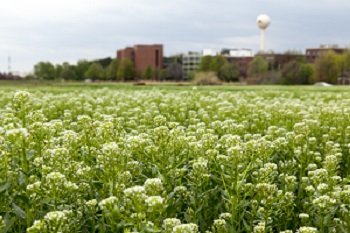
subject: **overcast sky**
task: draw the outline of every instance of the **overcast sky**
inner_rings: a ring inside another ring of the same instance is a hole
[[[40,61],[50,61],[54,63],[60,63],[66,61],[73,63],[80,59],[93,59],[114,56],[116,49],[139,43],[164,43],[165,56],[188,51],[200,51],[204,48],[218,49],[223,48],[251,48],[255,53],[259,47],[259,32],[255,22],[258,15],[262,13],[268,14],[271,18],[272,22],[266,36],[266,47],[277,52],[292,50],[304,51],[308,47],[317,47],[321,44],[338,44],[344,47],[350,47],[350,0],[345,0],[68,0],[1,0],[0,17],[0,71],[7,71],[8,56],[12,57],[12,69],[16,71],[27,72],[32,70],[34,64]]]

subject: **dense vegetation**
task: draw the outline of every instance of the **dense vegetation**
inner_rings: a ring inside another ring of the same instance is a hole
[[[171,232],[175,233],[196,232],[254,232],[258,233],[267,232],[350,232],[350,159],[349,155],[350,135],[350,96],[349,92],[285,89],[281,91],[276,90],[214,91],[198,89],[180,91],[152,89],[139,90],[81,89],[70,92],[53,88],[49,91],[33,89],[15,92],[10,89],[0,91],[0,232]]]
[[[285,52],[283,60],[275,59],[273,54],[268,54],[263,56],[257,55],[246,65],[239,65],[239,61],[228,58],[221,55],[215,56],[202,56],[198,69],[189,75],[189,81],[193,79],[195,83],[203,84],[207,83],[216,84],[223,82],[234,82],[243,81],[250,78],[256,80],[253,84],[275,84],[298,85],[312,84],[316,82],[325,82],[333,84],[342,83],[348,83],[350,79],[350,52],[346,51],[342,54],[337,54],[333,52],[322,53],[314,63],[308,63],[302,54]],[[164,58],[165,61],[163,69],[154,69],[148,67],[140,73],[136,72],[133,62],[128,59],[114,59],[108,58],[92,61],[80,60],[74,65],[66,62],[55,65],[49,62],[40,62],[35,65],[33,74],[27,76],[28,79],[51,80],[74,80],[79,81],[88,79],[93,80],[125,81],[144,80],[149,80],[162,81],[166,80],[179,81],[184,81],[184,74],[182,68],[182,56],[173,56]],[[195,74],[200,73],[198,78]]]

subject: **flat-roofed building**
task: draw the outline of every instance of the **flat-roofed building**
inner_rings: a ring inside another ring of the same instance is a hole
[[[338,45],[322,45],[318,48],[310,48],[306,49],[306,60],[311,63],[314,63],[318,57],[319,58],[322,55],[332,51],[333,52],[340,54],[344,53],[347,49],[343,48],[339,48]]]
[[[159,44],[145,45],[138,44],[140,45],[136,45],[133,47],[127,47],[123,49],[117,51],[117,58],[120,59],[127,58],[131,60],[134,64],[136,72],[138,76],[142,76],[142,75],[147,68],[151,68],[153,70],[159,70],[163,68],[163,45]]]
[[[193,72],[194,73],[198,68],[202,57],[202,53],[200,52],[195,52],[191,51],[182,55],[182,61],[183,77],[185,80],[189,79]]]
[[[231,49],[225,48],[221,50],[221,55],[225,57],[229,62],[234,63],[236,64],[239,70],[240,74],[240,76],[246,78],[248,75],[248,70],[250,62],[255,58],[251,49]]]

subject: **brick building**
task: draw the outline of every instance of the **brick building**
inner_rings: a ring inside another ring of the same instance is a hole
[[[221,55],[225,57],[227,60],[228,61],[232,63],[235,63],[238,67],[240,74],[241,77],[246,78],[248,75],[248,70],[250,62],[254,59],[253,52],[249,49],[227,49],[227,48],[221,50]]]
[[[317,58],[326,53],[332,51],[338,54],[341,54],[345,52],[347,50],[344,48],[340,48],[336,45],[322,45],[318,48],[310,48],[306,49],[306,60],[310,63],[314,63]]]
[[[269,69],[274,70],[281,70],[285,64],[295,60],[302,60],[304,59],[304,55],[300,53],[291,53],[277,54],[271,53],[273,54],[262,54],[262,55],[269,63]]]
[[[117,59],[121,59],[126,58],[130,59],[134,64],[136,72],[136,74],[140,77],[141,77],[145,70],[149,67],[153,70],[159,70],[163,68],[163,45],[159,44],[154,44],[152,45],[136,45],[133,47],[129,47],[117,51]]]

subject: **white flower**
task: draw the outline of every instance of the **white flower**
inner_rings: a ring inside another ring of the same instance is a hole
[[[54,183],[58,181],[65,181],[65,175],[64,175],[59,172],[53,172],[49,173],[46,177],[46,178],[49,184],[50,183],[52,183],[50,182]]]
[[[46,229],[46,225],[44,221],[45,220],[35,220],[32,226],[27,229],[27,233],[31,233],[44,232],[45,227]]]
[[[162,197],[158,196],[151,196],[149,197],[145,200],[145,201],[147,205],[151,207],[155,207],[162,206],[164,202],[164,199]]]
[[[124,194],[126,198],[134,199],[135,200],[142,201],[146,199],[147,197],[145,190],[146,189],[142,186],[134,186],[129,188],[128,188],[124,190]]]
[[[327,195],[322,195],[324,196],[320,196],[316,198],[312,201],[312,203],[322,209],[324,209],[328,207],[330,208],[331,207],[335,204],[336,204],[336,199],[332,198]]]
[[[171,233],[174,227],[178,225],[181,225],[181,221],[179,219],[175,218],[166,218],[168,219],[164,219],[163,222],[162,226],[164,231],[168,233],[168,232]]]
[[[11,129],[6,131],[6,136],[10,138],[14,138],[19,137],[27,138],[29,135],[28,130],[25,128],[17,128],[15,129]]]
[[[300,213],[299,216],[299,218],[304,219],[308,219],[309,217],[309,215],[305,213]]]
[[[152,179],[147,179],[144,184],[144,187],[147,193],[150,194],[159,194],[163,189],[163,185],[161,179],[157,178],[150,178]]]
[[[215,232],[224,232],[226,228],[226,221],[223,219],[218,219],[214,220],[213,227],[213,231],[215,228]]]
[[[220,219],[230,220],[232,218],[232,214],[230,213],[221,213],[219,216]]]
[[[97,204],[97,200],[96,199],[92,199],[88,201],[87,200],[85,204],[89,207],[95,207]]]
[[[259,222],[257,226],[254,227],[254,233],[265,233],[265,222]]]
[[[190,223],[188,224],[184,224],[178,225],[174,227],[172,233],[196,233],[200,232],[198,230],[198,226],[196,224]]]
[[[0,229],[1,231],[4,226],[5,228],[5,222],[2,217],[1,215],[0,217]]]
[[[315,233],[319,232],[317,230],[317,228],[311,227],[307,227],[303,226],[305,227],[300,227],[297,232],[298,233]]]
[[[13,102],[15,106],[20,106],[18,105],[25,104],[30,98],[30,93],[26,91],[17,91],[16,93],[15,91],[13,98]]]
[[[108,210],[112,209],[115,204],[116,204],[118,200],[115,196],[112,196],[103,200],[98,204],[101,209],[104,210]]]
[[[61,222],[59,221],[67,220],[68,216],[68,215],[72,213],[72,211],[65,210],[63,211],[55,211],[49,212],[44,216],[44,220],[48,221],[49,222]]]

